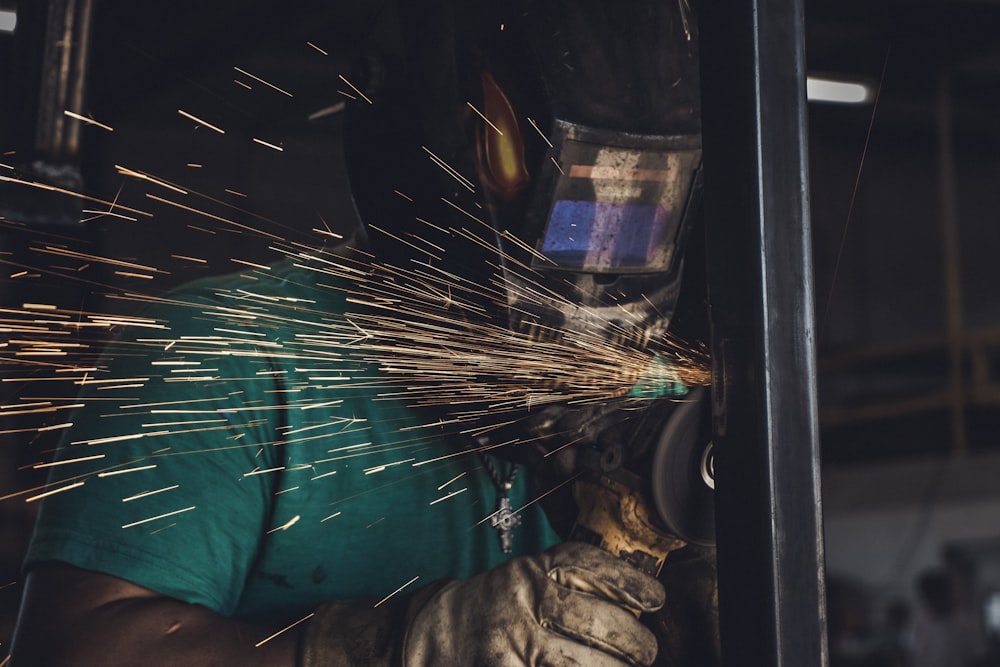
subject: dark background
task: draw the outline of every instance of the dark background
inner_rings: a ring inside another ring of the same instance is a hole
[[[1000,585],[1000,449],[1000,354],[1000,260],[1000,3],[986,1],[806,0],[806,41],[809,72],[863,80],[878,88],[877,102],[859,106],[809,105],[810,165],[824,491],[830,580],[855,592],[870,625],[889,599],[911,599],[913,576],[938,563],[945,547],[960,550],[975,564],[977,601]],[[265,233],[304,243],[314,239],[313,227],[348,233],[356,226],[340,150],[341,114],[314,115],[343,101],[352,56],[384,29],[375,22],[383,0],[272,3],[180,0],[167,4],[97,1],[84,112],[115,130],[83,126],[80,162],[86,193],[151,213],[133,220],[87,213],[84,225],[33,221],[10,214],[0,221],[0,308],[56,301],[98,311],[125,306],[107,299],[108,285],[157,293],[186,280],[276,258]],[[0,33],[0,164],[14,166],[23,155],[32,113],[31,79],[39,75],[37,63],[15,59],[14,35]],[[19,495],[0,501],[0,655],[5,655],[22,582],[19,567],[35,508]],[[16,432],[25,423],[0,411],[0,498],[42,483],[35,464],[53,444],[52,434]],[[156,267],[153,280],[116,274],[110,265],[63,260],[37,249],[60,244]],[[242,225],[225,224],[151,200],[146,192],[179,201],[169,190],[121,174],[114,165],[151,174],[184,188],[198,207]],[[0,393],[2,408],[25,400],[24,365],[7,365]],[[180,108],[226,130],[221,136],[179,115]],[[236,66],[293,94],[288,96],[234,70]],[[32,196],[7,186],[0,194],[8,202]],[[10,362],[11,334],[1,333],[0,352]],[[280,152],[253,141],[254,137],[283,147]],[[16,1],[0,0],[0,9],[18,9]]]

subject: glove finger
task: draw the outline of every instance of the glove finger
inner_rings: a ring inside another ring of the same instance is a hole
[[[547,572],[548,576],[562,586],[578,591],[597,596],[642,612],[656,611],[663,606],[665,597],[663,586],[656,578],[642,572],[607,552],[589,544],[568,542],[554,547],[547,552],[551,559]]]
[[[543,595],[538,611],[539,622],[542,627],[566,637],[581,645],[590,647],[621,662],[632,665],[650,665],[655,658],[658,649],[656,637],[650,630],[641,624],[633,613],[616,604],[578,593],[567,594],[553,587]]]
[[[588,667],[646,667],[651,663],[632,663],[611,655],[600,650],[562,637],[556,637],[539,645],[534,661],[527,663],[539,667],[563,667],[567,665],[578,665]]]

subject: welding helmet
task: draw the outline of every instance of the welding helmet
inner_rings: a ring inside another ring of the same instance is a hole
[[[515,330],[524,342],[569,336],[591,337],[654,352],[677,311],[685,243],[700,200],[701,139],[697,26],[688,0],[509,0],[431,0],[398,3],[399,48],[364,57],[345,82],[350,86],[345,148],[353,196],[373,254],[394,281],[447,275],[449,303],[464,304],[447,316],[484,317]],[[574,460],[567,466],[649,480],[649,469],[700,479],[710,467],[702,462],[701,409],[675,410],[677,405],[622,397],[584,405],[554,404],[532,412],[515,426],[539,447],[504,447],[507,458],[533,455],[549,444]],[[685,491],[680,498],[655,499],[662,522],[683,539],[701,543],[701,519],[711,514],[711,502]],[[510,440],[500,428],[479,439],[480,446],[492,448]],[[695,499],[695,521],[688,521],[688,497]],[[562,440],[578,441],[579,447],[562,447]],[[556,466],[548,450],[544,466]]]
[[[376,259],[407,270],[422,265],[445,264],[489,317],[506,317],[511,327],[540,336],[573,332],[604,335],[642,346],[665,331],[677,301],[685,237],[700,194],[701,139],[696,24],[687,0],[531,0],[505,2],[434,0],[399,4],[402,51],[362,59],[352,76],[345,146],[354,199]]]

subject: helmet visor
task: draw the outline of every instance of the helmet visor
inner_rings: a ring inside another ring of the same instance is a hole
[[[678,236],[695,174],[701,162],[701,149],[673,150],[616,147],[566,138],[560,152],[560,166],[542,235],[537,248],[543,257],[534,257],[536,268],[554,268],[591,273],[656,273],[669,271],[677,253]]]

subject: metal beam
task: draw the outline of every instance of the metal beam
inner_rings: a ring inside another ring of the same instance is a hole
[[[813,317],[806,142],[803,13],[801,0],[704,0],[699,4],[702,57],[705,205],[712,339],[720,621],[723,665],[821,667],[827,664]]]
[[[940,221],[942,239],[944,302],[948,356],[948,385],[951,426],[951,445],[953,454],[961,456],[967,453],[966,396],[964,374],[964,337],[960,229],[958,209],[954,147],[952,132],[953,120],[950,74],[946,71],[939,71],[937,77],[936,93],[937,101],[937,141],[939,161]]]
[[[80,133],[82,122],[66,113],[85,114],[85,92],[95,0],[40,0],[19,5],[14,62],[13,105],[8,132],[16,151],[11,161],[15,162],[15,174],[22,179],[79,192],[84,186],[80,163]],[[7,182],[0,184],[0,216],[27,224],[80,226],[80,203],[76,198]]]

